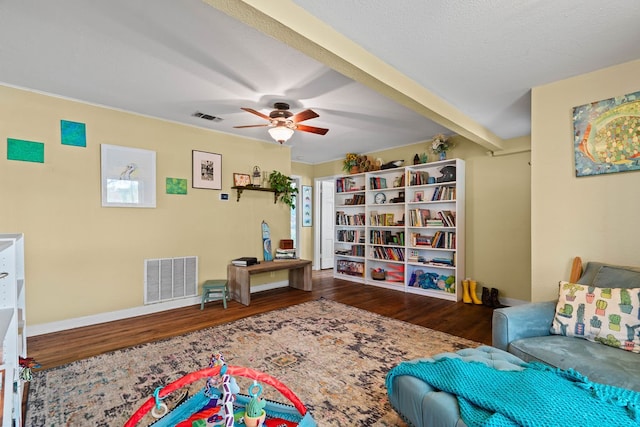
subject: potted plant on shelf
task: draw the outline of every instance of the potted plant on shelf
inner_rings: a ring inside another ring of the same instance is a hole
[[[439,155],[439,160],[446,160],[446,152],[454,146],[454,143],[450,141],[444,134],[436,134],[432,139],[431,144],[431,148],[432,152]]]
[[[269,185],[276,193],[279,201],[289,206],[290,208],[295,209],[295,196],[298,192],[298,189],[292,186],[293,180],[288,176],[274,170],[269,174]]]
[[[343,170],[347,173],[351,173],[351,174],[360,172],[359,167],[359,160],[360,162],[359,155],[352,153],[347,153],[343,162]]]

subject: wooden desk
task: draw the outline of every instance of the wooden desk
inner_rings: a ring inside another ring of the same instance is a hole
[[[270,261],[246,267],[241,267],[229,264],[227,268],[229,291],[233,299],[247,306],[250,304],[250,275],[267,272],[283,270],[289,270],[289,286],[298,289],[308,291],[312,291],[312,283],[311,272],[312,260],[297,259],[295,260],[286,260]]]

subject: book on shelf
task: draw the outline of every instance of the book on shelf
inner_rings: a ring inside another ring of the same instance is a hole
[[[354,194],[353,197],[344,201],[344,205],[350,205],[348,206],[359,205],[364,205],[365,203],[365,196],[362,194]]]
[[[453,212],[449,210],[444,210],[440,212],[440,214],[443,220],[448,227],[455,227],[456,225],[455,216],[455,212]]]
[[[394,182],[394,187],[404,187],[405,185],[405,173],[403,173],[398,177],[397,182]]]
[[[415,209],[411,209],[409,212],[410,225],[419,227],[426,226],[428,221],[431,219],[431,213],[429,209],[423,209],[417,208]]]
[[[421,172],[411,172],[410,180],[410,184],[411,186],[418,185],[423,185],[428,184],[429,173],[425,171]]]
[[[456,188],[448,186],[438,186],[434,187],[434,191],[432,196],[431,201],[451,201],[455,200],[456,196]]]
[[[386,189],[387,185],[386,178],[382,177],[370,177],[370,188],[373,189]]]
[[[335,249],[334,253],[337,255],[350,256],[355,256],[364,257],[365,255],[365,246],[363,245],[354,245],[350,247],[352,248],[340,249]]]
[[[336,180],[336,192],[339,193],[354,191],[360,191],[363,189],[356,185],[356,181],[352,178],[348,177],[344,177]]]
[[[444,242],[444,233],[441,231],[436,231],[433,236],[432,239],[431,245],[435,248],[443,248],[445,247]]]
[[[435,187],[434,190],[433,194],[431,198],[431,201],[435,201],[440,200],[439,198],[441,190],[442,187],[438,186],[439,187]]]
[[[231,263],[236,266],[248,266],[258,264],[258,262],[257,258],[253,257],[243,257],[232,260]]]
[[[410,237],[411,241],[410,239],[411,246],[425,246],[430,247],[432,242],[432,238],[431,237],[426,235],[422,235],[419,233],[411,233]]]
[[[365,214],[361,213],[353,215],[349,215],[342,211],[336,211],[336,225],[359,226],[365,226]]]
[[[435,257],[431,259],[422,261],[426,264],[428,264],[434,266],[442,266],[451,267],[455,266],[453,259],[439,257]]]

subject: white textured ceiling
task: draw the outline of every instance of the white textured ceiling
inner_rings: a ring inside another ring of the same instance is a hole
[[[390,3],[385,0],[293,0],[299,5],[375,55],[447,101],[504,139],[530,134],[530,88],[640,58],[640,0],[625,0],[608,2],[599,0],[523,0],[403,0]]]
[[[321,116],[304,124],[331,129],[325,136],[297,132],[290,141],[293,160],[316,163],[343,157],[346,152],[366,152],[422,141],[447,129],[264,34],[239,22],[200,0],[121,0],[99,1],[73,0],[1,0],[0,5],[0,83],[11,85],[270,142],[265,128],[233,129],[236,125],[259,124],[262,120],[239,109],[246,106],[268,114],[274,101],[289,102],[294,112],[310,107]],[[585,0],[578,3],[567,0],[514,2],[503,0],[485,1],[441,0],[367,1],[345,0],[326,1],[294,0],[294,2],[503,139],[530,134],[530,87],[640,58],[640,3],[636,0],[601,1]],[[222,118],[222,122],[207,122],[190,116],[195,110]],[[293,3],[278,0],[284,7]]]

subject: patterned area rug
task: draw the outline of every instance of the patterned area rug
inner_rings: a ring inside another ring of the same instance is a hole
[[[82,360],[57,368],[35,372],[30,386],[25,426],[121,426],[155,390],[191,372],[207,367],[211,354],[217,350],[224,354],[227,364],[248,367],[268,373],[287,385],[305,404],[319,426],[401,426],[405,425],[388,404],[384,382],[387,371],[401,361],[481,345],[475,342],[382,316],[328,300],[318,300],[255,316],[181,336],[117,351]],[[266,397],[285,403],[289,403],[275,390],[265,386]],[[241,377],[238,381],[242,392],[246,392],[249,383],[243,384]],[[204,381],[193,385],[193,392],[203,387]]]

